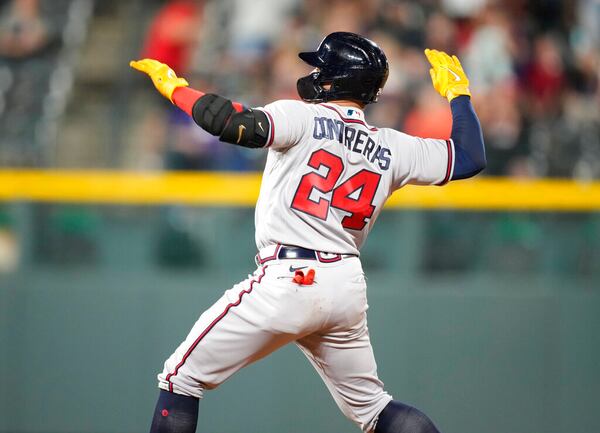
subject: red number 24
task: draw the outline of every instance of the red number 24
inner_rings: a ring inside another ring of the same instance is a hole
[[[334,188],[344,169],[342,158],[322,149],[313,153],[309,160],[308,165],[318,171],[322,166],[327,168],[327,174],[323,176],[315,172],[305,174],[301,179],[292,203],[293,208],[323,220],[327,219],[330,206],[350,213],[342,219],[342,226],[348,229],[361,230],[365,227],[368,218],[372,216],[375,209],[372,202],[381,178],[380,174],[363,169],[355,174],[338,186]],[[320,198],[316,201],[310,199],[313,188],[322,193],[332,192],[331,200]],[[350,197],[359,190],[358,196]]]

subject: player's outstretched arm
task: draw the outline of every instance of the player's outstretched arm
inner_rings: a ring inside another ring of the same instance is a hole
[[[486,166],[485,148],[480,124],[470,100],[469,81],[458,58],[436,50],[425,49],[425,54],[431,65],[430,73],[434,89],[450,102],[453,120],[451,137],[455,147],[455,160],[452,180],[469,178],[481,172]]]
[[[145,73],[151,78],[156,88],[162,95],[191,116],[198,125],[213,135],[218,136],[222,141],[253,148],[264,147],[268,140],[267,130],[261,125],[270,125],[267,117],[262,111],[247,109],[241,104],[213,94],[207,94],[191,88],[185,79],[177,77],[176,73],[167,65],[153,59],[145,59],[138,61],[130,61],[130,67]]]

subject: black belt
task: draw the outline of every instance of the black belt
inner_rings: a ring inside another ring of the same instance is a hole
[[[256,255],[256,261],[259,266],[269,261],[279,259],[291,259],[312,260],[316,260],[323,263],[331,263],[339,261],[345,258],[356,257],[356,255],[348,254],[327,253],[296,246],[289,246],[278,244],[273,255],[266,257],[260,257],[260,253]]]

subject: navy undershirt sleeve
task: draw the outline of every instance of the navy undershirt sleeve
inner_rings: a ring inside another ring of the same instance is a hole
[[[455,162],[452,180],[466,179],[475,175],[482,171],[486,166],[486,159],[485,150],[481,127],[477,116],[471,104],[470,97],[465,95],[454,98],[451,102],[451,107],[453,122],[451,135],[455,148]]]

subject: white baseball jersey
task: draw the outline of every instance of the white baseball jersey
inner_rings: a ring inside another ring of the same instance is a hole
[[[361,110],[330,104],[308,104],[297,101],[278,101],[263,108],[271,125],[257,125],[269,132],[269,152],[256,211],[256,240],[260,251],[258,269],[245,280],[235,285],[201,315],[186,338],[166,361],[158,379],[160,388],[172,392],[202,398],[206,391],[217,387],[239,370],[289,343],[295,343],[318,372],[342,412],[366,433],[373,433],[380,413],[392,399],[379,377],[367,325],[366,280],[357,254],[385,201],[393,191],[408,183],[425,184],[442,184],[452,177],[454,150],[450,141],[415,138],[391,129],[377,129],[367,125]],[[323,252],[352,255],[330,260],[318,254],[314,259],[279,258],[280,244],[295,245]],[[305,284],[296,282],[295,274],[310,269],[315,279]]]
[[[388,197],[397,189],[407,184],[444,184],[451,178],[454,164],[454,147],[451,140],[424,139],[408,135],[392,129],[371,127],[365,121],[363,112],[359,109],[329,103],[311,104],[293,100],[280,100],[261,108],[269,119],[269,151],[255,214],[256,242],[259,249],[276,243],[299,246],[325,252],[344,254],[357,254]]]

